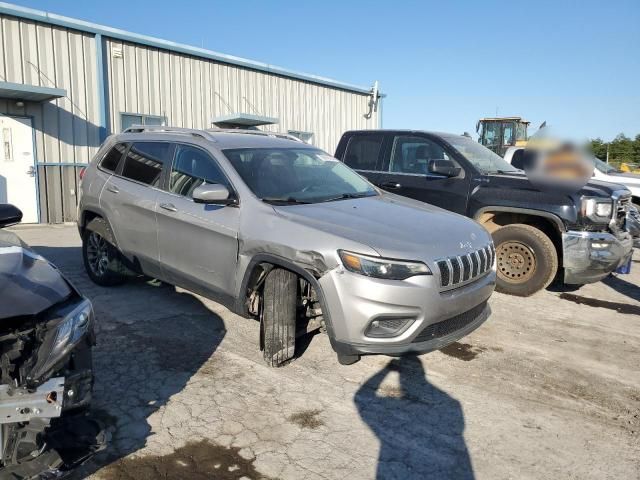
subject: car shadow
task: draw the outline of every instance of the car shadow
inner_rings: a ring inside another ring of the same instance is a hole
[[[371,377],[357,392],[354,399],[362,419],[377,436],[380,442],[380,448],[377,467],[377,479],[437,478],[442,479],[474,479],[474,473],[463,435],[465,423],[460,403],[428,381],[420,358],[416,356],[406,356],[391,361],[380,371]],[[385,386],[383,382],[391,372],[398,372],[400,387]]]
[[[611,275],[603,280],[603,283],[618,292],[636,301],[640,301],[640,287],[632,283],[625,280],[619,276]]]
[[[223,320],[194,295],[177,291],[174,287],[142,277],[134,279],[119,287],[105,288],[93,284],[84,271],[80,248],[62,248],[33,246],[35,250],[57,265],[85,296],[93,302],[96,321],[97,344],[93,350],[95,382],[91,408],[93,415],[105,425],[111,437],[107,448],[72,473],[71,478],[84,478],[103,467],[137,451],[153,440],[154,431],[164,423],[164,411],[172,396],[184,390],[192,376],[202,367],[212,368],[213,362],[207,364],[225,336],[226,331]]]

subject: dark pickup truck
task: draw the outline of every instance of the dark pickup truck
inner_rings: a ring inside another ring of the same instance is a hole
[[[631,205],[631,194],[624,186],[592,180],[577,193],[571,194],[541,190],[532,185],[524,172],[513,167],[493,152],[466,136],[452,134],[405,130],[347,131],[340,140],[335,156],[384,190],[429,203],[472,218],[482,224],[492,235],[496,249],[497,290],[514,295],[527,296],[548,286],[556,276],[567,284],[581,284],[597,282],[618,269],[630,269],[633,239],[626,228]],[[453,264],[448,261],[439,262],[440,275],[452,279],[469,275],[473,258]]]

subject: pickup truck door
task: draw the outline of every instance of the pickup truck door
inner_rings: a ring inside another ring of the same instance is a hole
[[[174,157],[167,180],[167,190],[158,194],[156,212],[160,262],[164,271],[170,282],[201,294],[214,297],[227,296],[233,293],[235,287],[238,247],[238,240],[240,207],[197,203],[192,198],[193,190],[204,183],[221,183],[233,190],[228,180],[212,155],[204,149],[193,145],[177,144]]]
[[[414,134],[393,134],[380,171],[376,179],[376,184],[387,191],[432,204],[457,213],[466,214],[469,188],[469,177],[462,167],[458,176],[450,177],[429,173],[429,163],[434,160],[447,160],[453,162],[457,167],[461,167],[447,151],[445,147],[432,139]]]

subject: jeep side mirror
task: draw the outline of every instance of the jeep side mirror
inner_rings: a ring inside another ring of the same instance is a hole
[[[20,223],[22,219],[23,214],[18,208],[13,205],[9,204],[0,204],[0,229],[14,224]]]
[[[193,192],[193,200],[197,203],[211,204],[226,205],[235,204],[236,200],[230,197],[230,192],[228,188],[221,184],[207,184],[205,183],[196,188]]]
[[[438,159],[436,160],[430,160],[428,166],[428,172],[431,174],[441,175],[447,177],[454,177],[460,174],[461,168],[456,166],[452,161],[443,159]]]

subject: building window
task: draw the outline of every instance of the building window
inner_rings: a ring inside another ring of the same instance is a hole
[[[305,142],[311,144],[312,142],[313,134],[312,132],[308,132],[295,130],[288,130],[288,134],[297,138]]]
[[[165,125],[165,117],[152,115],[133,114],[127,113],[121,113],[121,130],[123,131],[130,127],[134,125]]]

